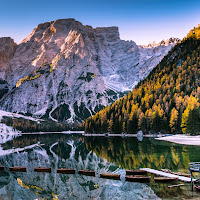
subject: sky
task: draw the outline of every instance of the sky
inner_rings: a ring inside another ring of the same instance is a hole
[[[82,22],[85,25],[90,25],[94,28],[98,27],[117,26],[119,27],[120,37],[124,40],[132,40],[139,44],[147,44],[154,41],[158,42],[171,37],[177,37],[181,39],[186,36],[190,29],[200,23],[200,0],[53,0],[55,1],[49,0],[0,0],[0,37],[11,37],[18,43],[31,33],[31,32],[38,24],[59,19],[70,18],[74,18],[78,21]]]

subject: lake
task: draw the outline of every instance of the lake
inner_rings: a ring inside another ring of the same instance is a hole
[[[0,165],[6,166],[6,171],[0,171],[0,199],[26,200],[45,199],[63,200],[66,199],[87,199],[92,200],[103,199],[135,199],[153,199],[200,199],[200,193],[191,191],[190,184],[184,183],[185,185],[180,187],[168,188],[168,186],[175,183],[155,183],[153,180],[153,175],[150,183],[137,183],[125,182],[125,169],[136,169],[146,167],[156,169],[170,169],[175,172],[182,172],[189,173],[188,168],[188,163],[200,161],[200,146],[190,146],[175,144],[163,141],[158,141],[152,138],[145,138],[141,141],[133,137],[87,137],[76,134],[72,135],[56,134],[47,134],[45,135],[24,135],[6,143],[0,146]],[[67,175],[55,173],[58,168],[72,168],[78,170],[83,169],[96,170],[96,177],[92,177],[76,174],[75,175],[69,174]],[[114,172],[121,175],[121,181],[115,180],[108,180],[99,178],[99,174],[104,172]],[[14,166],[27,166],[27,172],[18,172],[12,173],[8,171],[8,167]],[[52,167],[52,173],[42,173],[34,172],[34,167]]]

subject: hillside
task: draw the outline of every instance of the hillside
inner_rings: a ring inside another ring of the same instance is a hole
[[[136,133],[139,129],[146,133],[153,132],[168,132],[175,133],[179,132],[195,134],[200,133],[200,111],[199,107],[200,89],[200,27],[192,29],[187,36],[171,50],[143,81],[141,81],[133,91],[127,95],[93,116],[94,117],[86,119],[85,128],[86,132],[108,132],[121,133],[121,132]]]
[[[73,122],[81,122],[88,117],[94,114],[105,106],[110,104],[123,96],[127,91],[131,90],[139,81],[147,76],[150,72],[179,40],[173,37],[168,43],[163,42],[152,47],[146,47],[138,46],[135,42],[121,40],[117,27],[98,27],[94,29],[90,26],[85,26],[81,23],[73,19],[62,19],[40,24],[17,46],[11,38],[0,38],[0,109],[11,112],[21,113],[39,117],[48,118],[56,122],[60,121]]]

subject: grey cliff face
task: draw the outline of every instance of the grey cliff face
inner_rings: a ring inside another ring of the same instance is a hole
[[[12,112],[30,113],[36,116],[42,116],[46,113],[53,120],[80,121],[93,114],[102,107],[118,99],[123,92],[132,89],[141,79],[145,78],[148,74],[160,61],[164,57],[174,44],[171,43],[167,46],[163,45],[153,48],[148,48],[137,46],[135,42],[120,40],[118,28],[114,27],[98,28],[94,29],[90,26],[85,26],[73,19],[64,19],[40,24],[33,30],[31,34],[16,47],[13,42],[13,49],[9,55],[7,61],[0,56],[0,78],[7,82],[9,90],[2,98],[0,102],[1,109]]]
[[[3,70],[1,69],[4,65],[5,67],[3,68],[8,68],[10,67],[8,63],[12,58],[14,55],[17,45],[18,44],[14,43],[14,40],[9,37],[2,37],[4,38],[0,38],[0,99],[5,93],[9,92],[8,91],[8,85],[7,81],[4,80],[5,76],[5,70]]]
[[[13,56],[15,52],[16,48],[17,44],[16,46],[16,43],[14,43],[14,40],[9,37],[2,37],[4,38],[0,38],[0,68],[10,60]]]

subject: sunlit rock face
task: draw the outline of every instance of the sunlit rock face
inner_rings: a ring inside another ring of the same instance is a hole
[[[9,65],[9,61],[11,60],[14,55],[17,45],[14,41],[14,40],[9,37],[4,37],[0,38],[0,99],[1,97],[8,92],[8,85],[7,81],[3,80],[5,79],[5,69],[10,67]],[[1,69],[3,67],[4,65],[4,69]]]
[[[8,62],[13,56],[15,52],[17,44],[16,46],[16,44],[13,39],[12,39],[9,37],[4,37],[0,38],[0,68],[4,65],[8,63]]]
[[[0,165],[3,165],[7,167],[18,166],[27,166],[27,172],[19,173],[2,172],[0,182],[0,197],[6,200],[11,199],[27,199],[31,200],[40,199],[57,199],[80,200],[85,199],[92,200],[96,199],[100,200],[123,199],[129,199],[132,197],[137,200],[150,199],[154,200],[159,199],[148,185],[140,183],[134,183],[124,182],[125,170],[108,161],[107,160],[97,156],[91,149],[87,149],[83,141],[77,137],[62,137],[55,136],[47,138],[45,137],[38,144],[34,144],[36,138],[32,137],[32,142],[28,137],[24,140],[16,139],[16,141],[4,145],[4,149],[0,149]],[[77,174],[59,174],[55,172],[59,168],[70,168],[78,170],[83,169],[96,170],[96,177],[91,177]],[[122,175],[122,181],[116,180],[108,180],[99,178],[99,174],[111,171]],[[52,173],[40,173],[34,172],[34,168],[39,166],[44,167],[52,167]],[[9,149],[10,146],[14,146],[14,148]]]
[[[122,92],[130,90],[142,79],[146,77],[149,73],[160,61],[167,53],[175,43],[176,41],[166,44],[160,44],[155,47],[144,47],[136,45],[134,41],[125,41],[120,39],[119,32],[117,27],[93,28],[90,26],[85,26],[79,22],[72,19],[63,19],[40,24],[36,27],[29,36],[18,45],[12,58],[2,65],[0,72],[0,77],[8,83],[9,92],[2,97],[0,104],[2,109],[8,111],[34,114],[36,116],[42,116],[46,113],[52,120],[65,120],[69,122],[79,121],[79,122],[93,114],[101,108],[116,100],[125,93]],[[0,64],[4,62],[0,56]]]

